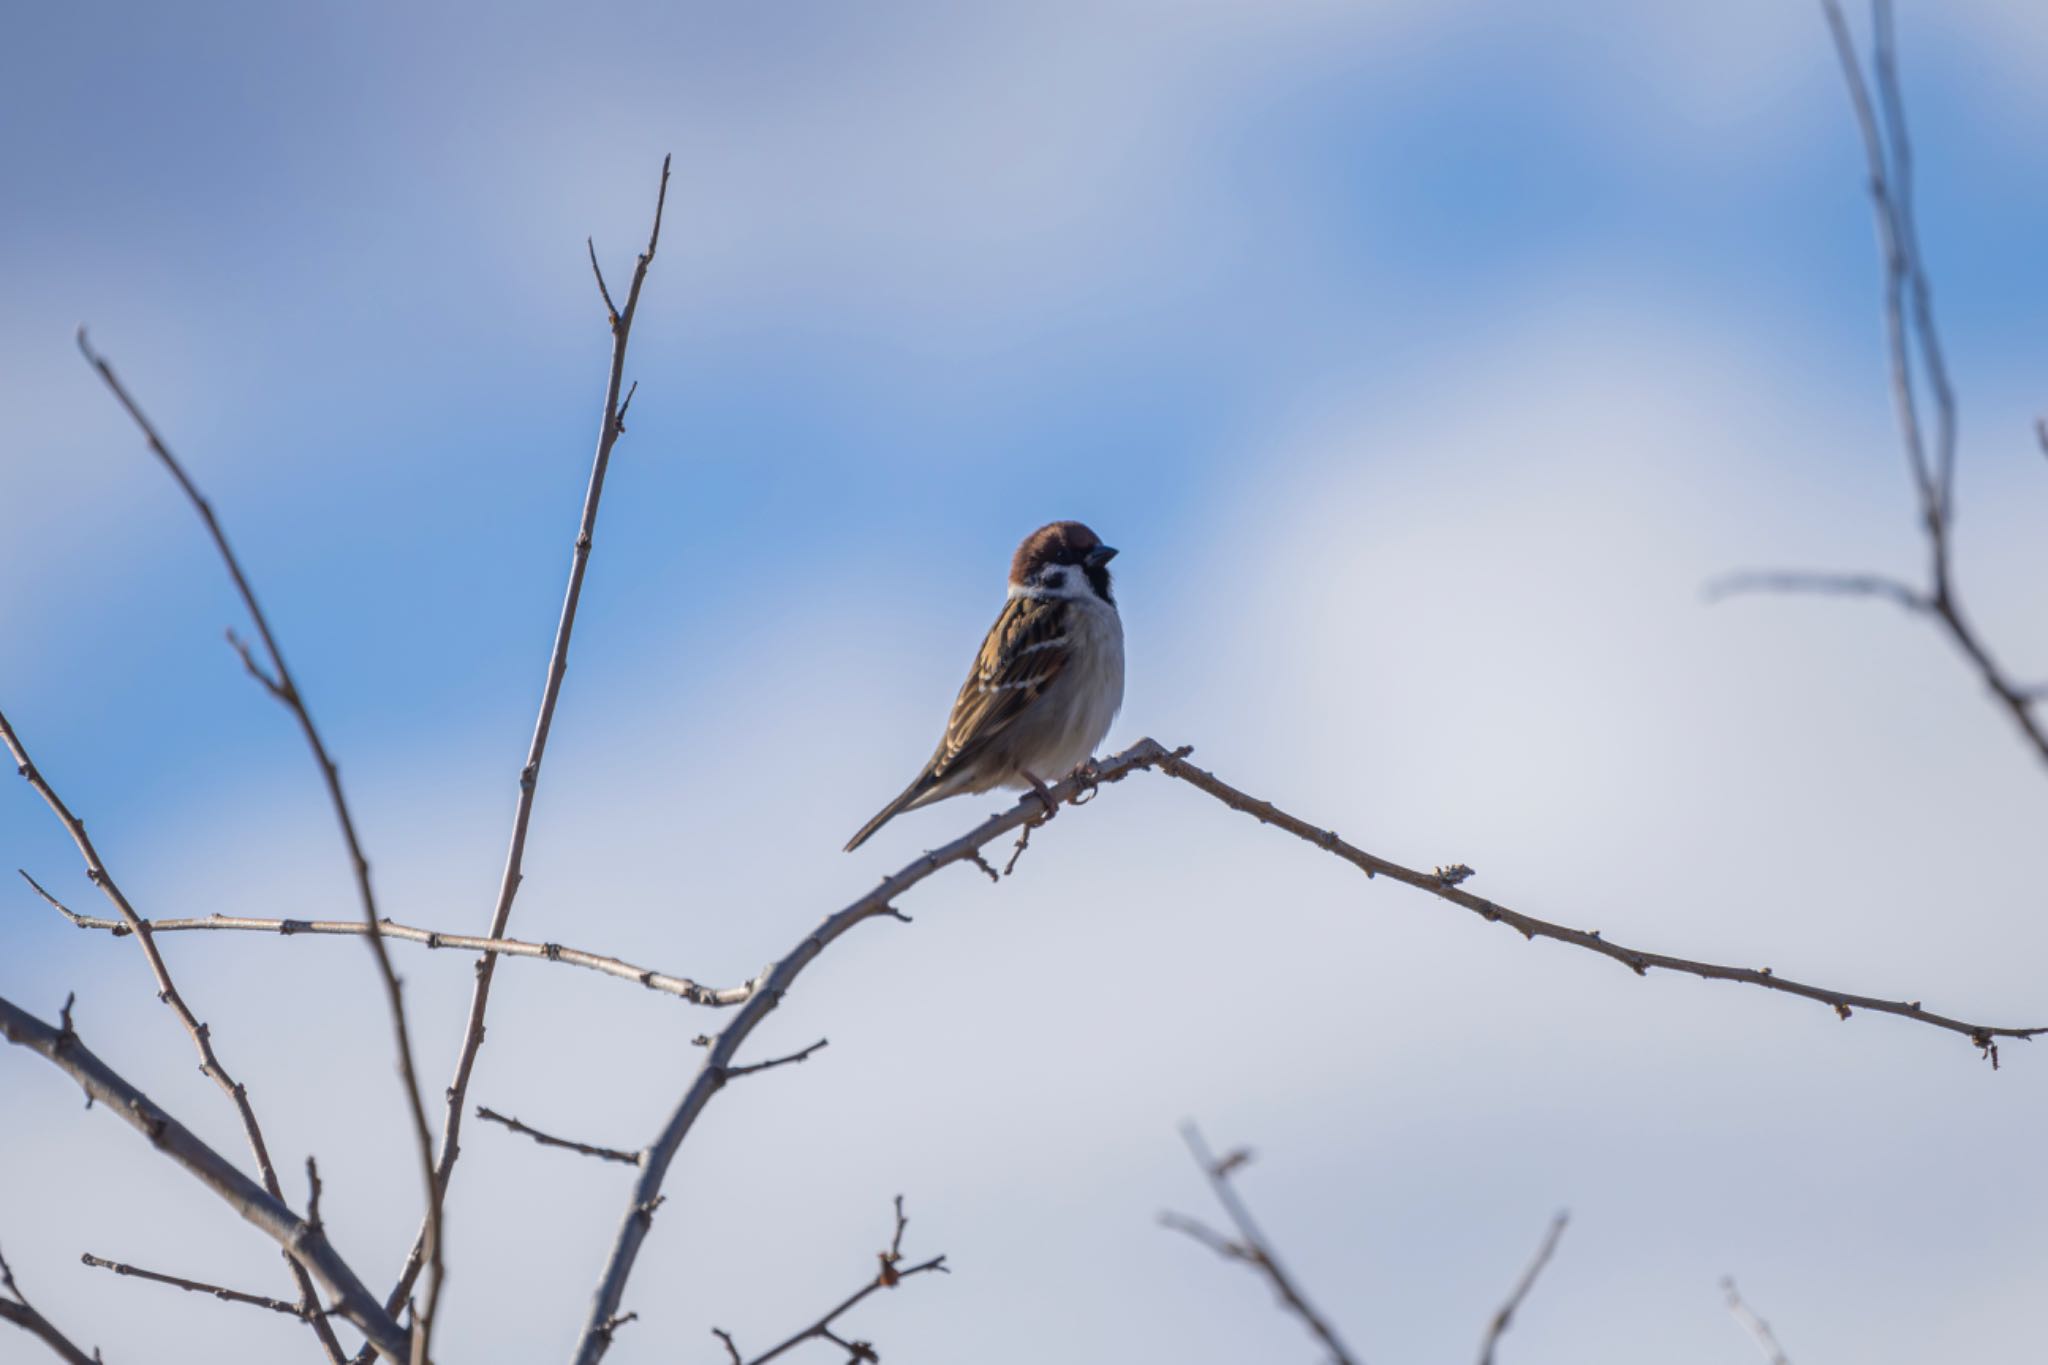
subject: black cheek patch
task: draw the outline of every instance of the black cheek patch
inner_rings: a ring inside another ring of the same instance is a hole
[[[1062,571],[1043,575],[1041,581],[1043,586],[1049,589],[1059,589],[1063,587],[1065,582],[1065,575]]]

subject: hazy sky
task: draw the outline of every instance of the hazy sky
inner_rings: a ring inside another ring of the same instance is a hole
[[[965,800],[902,818],[851,858],[838,848],[928,752],[1024,531],[1072,515],[1118,544],[1131,685],[1110,749],[1149,733],[1390,859],[1476,866],[1475,891],[1636,946],[1757,966],[1998,1023],[2048,1023],[2048,776],[1932,632],[1875,604],[1700,600],[1714,573],[1758,563],[1916,571],[1920,553],[1884,384],[1877,266],[1855,135],[1819,11],[1804,4],[1127,3],[1082,5],[40,6],[0,23],[0,702],[144,914],[356,914],[341,848],[299,737],[220,643],[240,612],[199,526],[71,347],[83,320],[217,502],[340,760],[392,916],[471,933],[487,924],[598,416],[607,340],[583,236],[622,288],[668,151],[676,174],[629,367],[641,384],[607,497],[513,929],[721,983],[742,981],[855,894],[999,804]],[[612,1360],[719,1362],[713,1324],[760,1351],[857,1287],[906,1194],[912,1251],[954,1266],[864,1305],[844,1329],[907,1362],[1311,1360],[1315,1347],[1248,1274],[1154,1225],[1161,1208],[1213,1215],[1175,1126],[1259,1151],[1241,1186],[1306,1286],[1374,1365],[1466,1358],[1557,1208],[1574,1218],[1502,1361],[1729,1363],[1754,1358],[1716,1287],[1732,1272],[1800,1363],[2020,1359],[2040,1349],[2048,1055],[2013,1044],[1996,1075],[1957,1037],[1731,986],[1632,974],[1357,873],[1172,782],[1140,778],[1057,820],[1003,885],[950,870],[822,958],[752,1046],[756,1059],[829,1036],[828,1051],[722,1094],[674,1166]],[[2021,676],[2048,678],[2048,470],[2029,428],[2048,403],[2048,19],[2021,0],[1902,7],[1925,244],[1963,410],[1960,572],[1975,615]],[[112,1362],[310,1358],[297,1323],[83,1268],[81,1251],[279,1295],[290,1284],[273,1248],[35,1057],[0,1054],[0,1243],[36,1303]],[[291,1173],[316,1152],[337,1246],[381,1290],[417,1224],[418,1192],[368,953],[348,941],[186,935],[163,948]],[[470,1123],[452,1194],[445,1361],[563,1360],[579,1329],[631,1176]],[[566,967],[506,962],[471,1099],[594,1142],[638,1147],[667,1115],[721,1018]],[[51,1018],[70,990],[87,1043],[237,1161],[246,1149],[129,943],[77,933],[22,888],[0,888],[0,993]],[[460,1042],[467,960],[395,945],[434,1094]],[[94,896],[59,826],[20,783],[0,790],[0,854],[85,909]]]

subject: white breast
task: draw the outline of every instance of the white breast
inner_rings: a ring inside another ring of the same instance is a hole
[[[1045,723],[1030,745],[1036,772],[1052,781],[1093,756],[1121,707],[1124,687],[1124,655],[1121,622],[1114,608],[1093,598],[1076,601],[1070,619],[1072,657],[1060,676],[1039,700]]]

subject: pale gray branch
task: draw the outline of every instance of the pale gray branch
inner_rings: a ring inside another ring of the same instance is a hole
[[[0,1033],[8,1042],[42,1055],[79,1084],[89,1096],[141,1133],[155,1148],[209,1188],[242,1217],[270,1237],[330,1293],[336,1313],[360,1328],[377,1351],[395,1363],[409,1359],[409,1334],[381,1306],[328,1241],[324,1231],[299,1218],[277,1197],[248,1177],[91,1052],[76,1035],[51,1026],[0,997]]]
[[[487,952],[501,956],[536,959],[578,966],[630,981],[657,992],[671,994],[698,1005],[725,1008],[745,1002],[750,987],[715,988],[607,956],[560,944],[461,935],[401,924],[385,918],[378,929],[385,939],[413,943],[427,948]],[[234,931],[272,934],[283,937],[360,936],[370,931],[360,922],[248,917],[213,914],[199,917],[143,920],[152,934],[194,931]],[[19,874],[49,904],[80,928],[100,930],[119,936],[132,932],[125,921],[82,914],[68,907],[23,870]]]

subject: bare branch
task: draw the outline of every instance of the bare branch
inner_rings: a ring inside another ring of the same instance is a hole
[[[1479,1365],[1493,1365],[1495,1347],[1511,1323],[1513,1316],[1529,1293],[1539,1275],[1551,1258],[1568,1222],[1568,1213],[1561,1211],[1555,1216],[1541,1245],[1507,1300],[1492,1318],[1479,1355]]]
[[[902,918],[891,902],[926,878],[953,863],[978,862],[981,847],[1044,812],[1034,792],[1008,810],[990,817],[968,834],[922,856],[826,920],[752,982],[750,995],[713,1043],[660,1134],[649,1148],[591,1306],[576,1358],[580,1365],[595,1365],[607,1348],[601,1325],[619,1310],[624,1290],[651,1222],[644,1212],[659,1195],[670,1164],[708,1102],[727,1083],[738,1047],[779,1003],[808,965],[844,934],[870,918]],[[1061,802],[1169,758],[1167,750],[1147,739],[1104,764],[1099,775],[1086,779],[1070,777],[1051,790]]]
[[[301,1306],[266,1296],[262,1296],[113,1261],[87,1253],[81,1256],[82,1263],[88,1266],[107,1269],[120,1276],[131,1277],[169,1285],[186,1291],[206,1294],[223,1301],[247,1304],[296,1318],[306,1318],[308,1310]],[[317,1306],[311,1311],[317,1314]]]
[[[88,877],[118,911],[122,923],[135,935],[156,984],[158,998],[170,1008],[190,1037],[201,1061],[200,1072],[212,1079],[234,1105],[268,1196],[282,1204],[282,1188],[246,1087],[229,1074],[214,1048],[209,1026],[198,1019],[177,988],[145,922],[137,914],[103,862],[81,819],[76,817],[37,768],[4,714],[0,714],[0,740],[15,760],[19,771],[65,828],[85,863]],[[331,1361],[343,1358],[340,1346],[325,1318],[310,1324]],[[313,1290],[306,1270],[287,1254],[286,1260],[303,1301],[311,1301]],[[68,999],[62,1017],[62,1038],[75,1042]],[[31,879],[27,879],[47,900],[57,903]]]
[[[1839,0],[1821,0],[1861,140],[1883,266],[1885,323],[1891,392],[1927,547],[1927,588],[1919,589],[1881,575],[1743,574],[1709,588],[1710,598],[1751,591],[1798,592],[1884,597],[1936,624],[2007,711],[2027,744],[2048,764],[2048,728],[2032,710],[2039,697],[2007,676],[1969,621],[1956,587],[1951,552],[1957,436],[1956,405],[1937,328],[1914,218],[1913,163],[1898,69],[1890,0],[1873,0],[1873,65],[1877,95],[1873,97]],[[1934,453],[1930,459],[1913,376],[1916,348],[1934,408]],[[2036,432],[2048,450],[2048,419],[2040,420]]]
[[[243,1218],[270,1237],[327,1290],[335,1305],[333,1311],[360,1328],[378,1352],[393,1362],[404,1362],[410,1354],[409,1334],[385,1311],[328,1241],[324,1232],[296,1216],[281,1200],[253,1181],[102,1061],[81,1042],[0,997],[0,1036],[49,1060],[107,1108],[142,1134],[154,1147],[220,1197]]]
[[[516,1118],[501,1114],[485,1106],[478,1105],[475,1112],[478,1118],[499,1123],[511,1130],[528,1136],[541,1145],[560,1148],[609,1161],[636,1166],[641,1163],[641,1154],[612,1148],[591,1145],[550,1135],[527,1125]]]
[[[1192,1219],[1171,1213],[1160,1215],[1162,1225],[1185,1233],[1224,1257],[1250,1265],[1266,1279],[1280,1301],[1328,1351],[1335,1365],[1356,1365],[1358,1358],[1350,1352],[1321,1313],[1308,1301],[1280,1263],[1231,1183],[1234,1173],[1249,1162],[1249,1152],[1232,1152],[1220,1160],[1212,1157],[1195,1124],[1189,1122],[1182,1125],[1182,1135],[1218,1201],[1237,1230],[1238,1238],[1233,1240]]]
[[[427,948],[473,951],[562,963],[588,968],[708,1007],[728,1007],[745,1002],[751,986],[716,988],[566,945],[460,935],[396,923],[385,918],[378,928],[385,939],[415,943]],[[188,918],[143,920],[153,935],[174,932],[218,930],[267,933],[279,936],[362,936],[370,931],[359,921],[325,921],[215,915]],[[124,920],[80,914],[66,906],[23,870],[20,875],[45,901],[80,928],[106,931],[118,937],[132,932]]]
[[[623,310],[611,310],[612,351],[597,445],[572,551],[568,582],[550,655],[536,725],[519,775],[512,834],[487,939],[503,939],[522,876],[523,859],[541,766],[561,690],[611,452],[623,429],[620,396],[628,345],[643,286],[657,247],[671,164],[664,158],[648,246],[637,258]],[[459,1152],[459,1137],[469,1083],[485,1034],[484,1025],[498,954],[487,950],[479,958],[464,1038],[447,1095],[438,1156],[432,1171],[438,1198],[443,1197]],[[396,1286],[386,1301],[392,1311],[405,1302],[420,1269],[423,1252],[432,1245],[431,1227],[423,1226]],[[598,270],[599,283],[610,311],[610,296]],[[435,1292],[429,1287],[430,1312]],[[595,270],[594,244],[590,255]]]
[[[905,1279],[928,1272],[947,1272],[943,1255],[909,1266],[902,1266],[901,1242],[908,1221],[903,1212],[903,1199],[899,1194],[895,1199],[895,1229],[889,1248],[877,1254],[881,1267],[873,1279],[811,1324],[751,1361],[745,1361],[730,1334],[716,1326],[710,1330],[722,1341],[733,1365],[763,1365],[808,1340],[827,1340],[848,1351],[853,1360],[875,1361],[878,1357],[869,1343],[844,1340],[830,1329],[838,1319],[878,1289],[892,1289]]]
[[[400,983],[375,927],[379,918],[367,860],[340,779],[338,767],[326,747],[268,621],[212,507],[104,359],[91,349],[83,326],[76,335],[80,351],[140,430],[150,450],[156,455],[200,516],[257,632],[270,666],[268,673],[258,665],[249,648],[230,632],[229,639],[251,674],[294,715],[324,783],[347,851],[373,958],[384,991],[398,1058],[400,1075],[420,1162],[430,1239],[438,1252],[441,1207],[434,1175],[432,1142],[420,1090]],[[429,1292],[430,1311],[421,1321],[416,1365],[423,1365],[431,1329],[431,1306],[436,1294]],[[313,1324],[331,1358],[341,1356],[323,1319]],[[441,1267],[437,1253],[433,1263],[437,1286]]]
[[[1707,601],[1716,602],[1733,596],[1773,593],[1882,598],[1916,614],[1933,614],[1934,604],[1922,594],[1903,582],[1882,575],[1791,571],[1743,571],[1714,580],[1705,590]]]
[[[729,1067],[726,1072],[727,1079],[756,1073],[788,1064],[804,1062],[813,1054],[827,1046],[830,1040],[823,1038],[795,1053],[752,1064]]]
[[[1543,938],[1599,953],[1643,975],[1656,969],[1708,979],[1739,982],[1816,1000],[1846,1019],[1859,1009],[1896,1016],[1957,1033],[1994,1057],[1996,1040],[2031,1038],[2048,1028],[1983,1025],[1926,1011],[1919,1001],[1891,1000],[1801,982],[1766,968],[1733,967],[1637,949],[1605,939],[1598,931],[1581,931],[1529,915],[1463,890],[1462,864],[1417,871],[1359,849],[1337,835],[1233,787],[1185,760],[1188,749],[1171,752],[1146,738],[1103,765],[1119,780],[1131,771],[1154,768],[1207,793],[1225,805],[1285,831],[1356,866],[1368,876],[1387,876],[1533,938]],[[469,938],[385,922],[385,936],[431,947],[486,948],[494,953],[576,964],[706,1005],[733,1006],[749,1003],[765,978],[730,987],[715,988],[563,945]],[[979,848],[1041,810],[1034,792],[998,819],[1005,823],[988,834],[989,823],[938,853],[928,853],[882,884],[882,888],[907,888],[949,862],[981,863]],[[192,919],[148,921],[152,933],[211,929],[265,932],[280,935],[362,933],[362,926],[353,922],[258,919],[214,915]],[[117,933],[127,932],[126,924],[72,912],[24,874],[32,887],[76,924]],[[874,904],[880,889],[855,904],[873,913],[908,920],[892,906]]]
[[[10,1322],[41,1339],[60,1357],[72,1365],[98,1365],[100,1358],[97,1349],[89,1356],[35,1309],[20,1289],[4,1256],[0,1254],[0,1288],[10,1297],[0,1297],[0,1321]]]
[[[1917,1001],[1888,1000],[1804,983],[1763,968],[1732,967],[1641,950],[1606,940],[1598,930],[1581,931],[1518,912],[1445,882],[1434,873],[1410,869],[1354,847],[1329,830],[1322,829],[1233,787],[1185,760],[1184,751],[1171,752],[1149,753],[1147,766],[1198,788],[1228,806],[1278,828],[1356,866],[1368,876],[1386,876],[1471,911],[1489,922],[1505,924],[1530,939],[1543,938],[1602,954],[1645,976],[1651,970],[1671,971],[1706,979],[1738,982],[1795,995],[1829,1005],[1843,1020],[1859,1009],[1908,1019],[1965,1036],[1996,1066],[1998,1039],[2028,1039],[2048,1031],[2048,1026],[2016,1027],[1982,1025],[1930,1012]],[[1126,753],[1133,756],[1146,746],[1159,747],[1146,740]]]
[[[1722,1282],[1729,1312],[1750,1336],[1769,1365],[1791,1365],[1789,1358],[1784,1352],[1768,1324],[1751,1310],[1739,1294],[1732,1277],[1725,1277]]]

